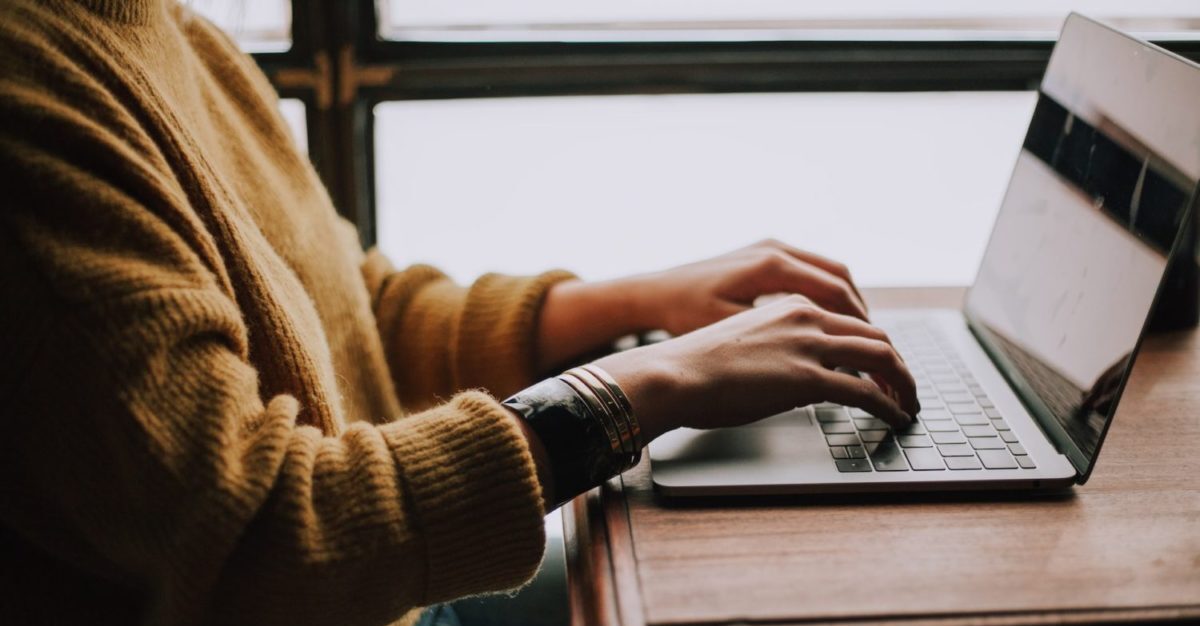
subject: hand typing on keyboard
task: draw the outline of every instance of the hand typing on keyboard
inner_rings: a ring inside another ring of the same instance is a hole
[[[830,312],[801,297],[793,296],[738,314],[701,329],[664,342],[611,355],[596,362],[615,377],[629,396],[647,435],[652,437],[675,427],[709,428],[740,425],[796,407],[826,401],[853,406],[897,429],[909,426],[920,408],[913,377],[883,331],[856,317]],[[844,368],[865,372],[883,385],[837,369]]]
[[[970,471],[1035,469],[1036,465],[985,391],[954,350],[952,345],[934,329],[917,323],[889,329],[897,347],[908,356],[917,379],[917,394],[923,404],[917,422],[895,429],[861,410],[830,403],[821,403],[813,408],[835,465],[840,472]]]

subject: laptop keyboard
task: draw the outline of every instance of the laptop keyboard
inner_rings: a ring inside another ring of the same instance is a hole
[[[935,327],[913,319],[885,328],[916,380],[918,397],[923,407],[915,422],[900,430],[893,430],[884,422],[861,410],[828,403],[816,405],[814,409],[836,467],[841,472],[950,471],[1036,469],[1034,462],[949,342]]]

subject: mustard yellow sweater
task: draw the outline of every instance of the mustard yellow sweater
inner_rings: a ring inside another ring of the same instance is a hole
[[[179,5],[163,0],[0,0],[0,508],[0,624],[381,624],[415,617],[412,608],[521,583],[533,573],[544,546],[541,500],[532,460],[511,416],[493,399],[531,383],[536,319],[544,293],[563,273],[524,278],[490,275],[463,289],[429,266],[396,271],[378,253],[364,254],[351,228],[339,219],[307,160],[294,149],[268,82],[223,34]]]

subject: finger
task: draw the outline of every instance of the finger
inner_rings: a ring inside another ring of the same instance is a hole
[[[847,282],[854,293],[862,303],[864,310],[866,309],[865,301],[858,289],[847,266],[842,263],[808,251],[800,249],[778,240],[769,239],[763,242],[768,247],[782,251],[794,258],[817,267]]]
[[[891,345],[891,340],[885,331],[873,325],[858,318],[834,313],[827,313],[819,322],[820,328],[828,334],[842,336],[857,336],[885,342]]]
[[[815,306],[815,303],[804,295],[785,292],[778,292],[776,293],[764,294],[755,298],[751,306],[756,308],[768,305],[782,300],[791,299],[801,299],[802,302]]]
[[[894,428],[902,428],[912,423],[911,414],[905,413],[896,402],[883,393],[880,388],[870,381],[851,375],[830,370],[817,373],[818,380],[826,400],[840,404],[859,408],[883,420]]]
[[[820,268],[802,263],[786,256],[772,265],[775,273],[776,283],[771,288],[805,295],[822,307],[830,311],[860,318],[865,321],[868,315],[862,303],[847,282]]]
[[[919,404],[916,394],[916,382],[902,360],[891,345],[881,341],[855,336],[831,336],[820,358],[826,367],[847,367],[866,372],[882,380],[887,388],[895,392],[897,401],[902,409],[912,414],[919,412]]]

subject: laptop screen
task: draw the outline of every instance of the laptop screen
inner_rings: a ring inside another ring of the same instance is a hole
[[[1040,423],[1085,479],[1090,472],[1175,246],[1181,238],[1200,173],[1200,68],[1080,16],[1072,15],[1067,21],[1042,83],[1033,117],[976,280],[967,297],[966,313],[975,333]]]

